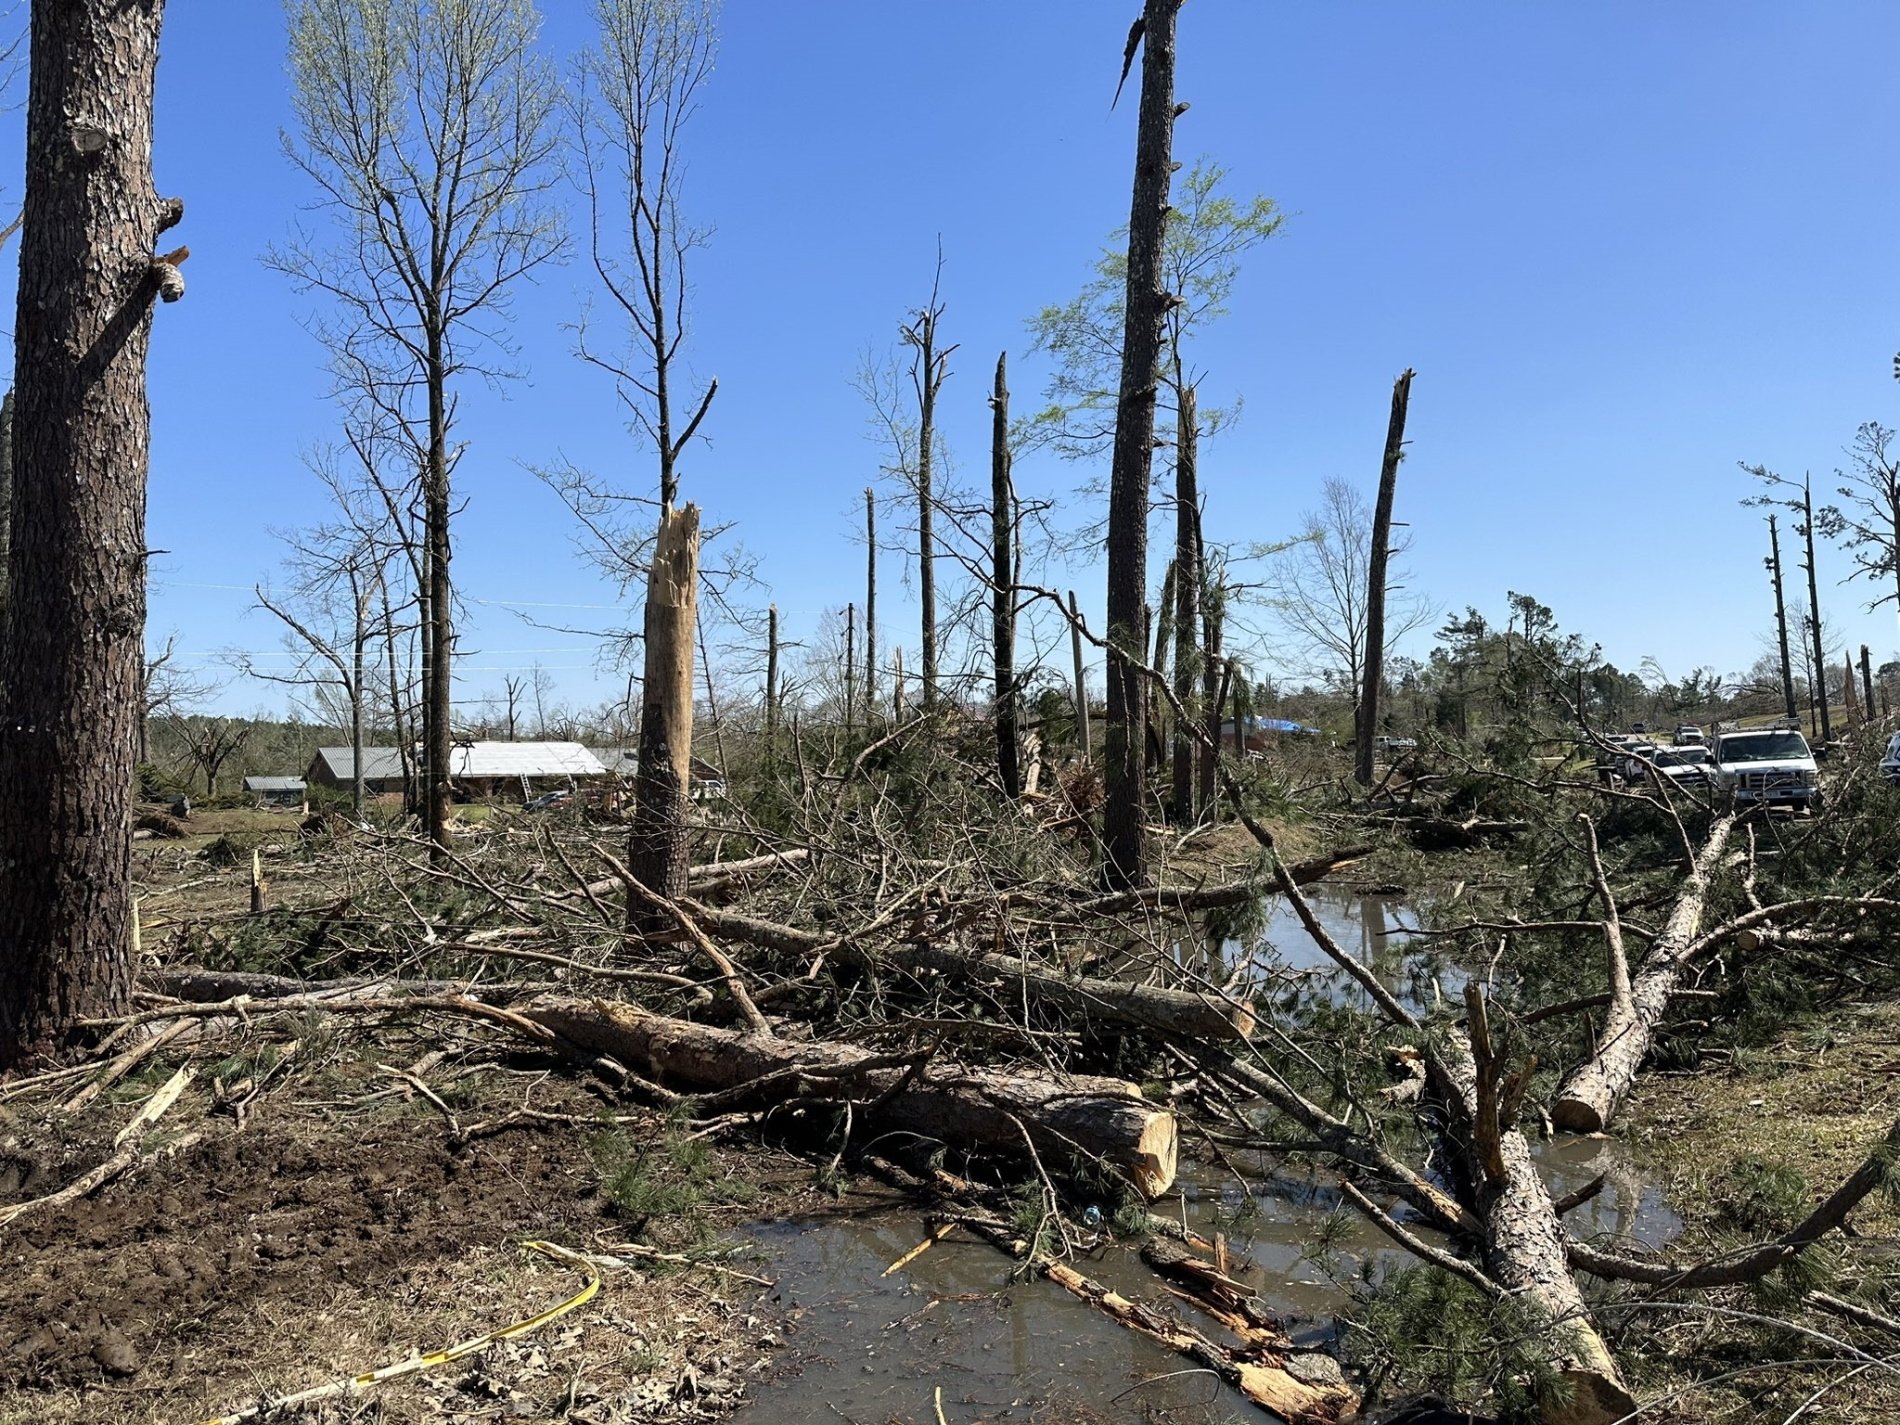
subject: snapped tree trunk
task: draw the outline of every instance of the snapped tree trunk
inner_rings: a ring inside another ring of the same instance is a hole
[[[644,617],[644,677],[635,809],[629,847],[629,869],[642,884],[670,900],[687,891],[691,756],[693,729],[693,672],[699,537],[699,507],[690,504],[662,511],[648,583]],[[672,922],[663,912],[647,906],[629,906],[629,920],[638,928],[666,929]]]
[[[1868,645],[1864,644],[1860,646],[1859,660],[1864,704],[1864,715],[1869,721],[1877,716],[1873,677],[1871,667],[1870,650]]]
[[[1006,381],[1006,352],[998,355],[992,398],[992,612],[994,659],[995,732],[999,775],[1006,796],[1013,800],[1021,794],[1021,764],[1018,743],[1018,703],[1015,681],[1015,609],[1011,459],[1008,441],[1009,397]]]
[[[1202,706],[1205,740],[1199,751],[1199,802],[1217,818],[1219,814],[1216,787],[1226,669],[1223,658],[1223,620],[1217,592],[1208,581],[1204,545],[1201,541],[1197,525],[1197,551],[1203,579],[1201,602],[1203,645],[1201,654]]]
[[[1081,615],[1076,594],[1072,589],[1068,595],[1068,604],[1072,653],[1076,734],[1081,755],[1085,761],[1092,757],[1092,742],[1089,703],[1086,684]]]
[[[182,217],[182,203],[160,201],[152,186],[153,98],[163,0],[39,0],[32,6],[25,190],[15,330],[15,496],[12,506],[9,611],[0,682],[0,897],[7,948],[0,960],[0,1071],[59,1048],[78,1018],[115,1014],[129,1005],[132,986],[131,817],[143,674],[146,575],[145,506],[150,424],[145,372],[154,299],[179,292],[176,267],[153,261],[157,236]]]
[[[1663,928],[1630,983],[1629,995],[1614,994],[1592,1057],[1565,1077],[1549,1107],[1554,1125],[1573,1132],[1601,1132],[1611,1124],[1648,1051],[1654,1031],[1683,975],[1691,965],[1712,873],[1720,863],[1737,819],[1731,814],[1714,822]],[[1613,965],[1611,979],[1614,987],[1619,978]]]
[[[1163,288],[1162,257],[1172,169],[1176,22],[1182,0],[1145,0],[1142,23],[1142,74],[1128,239],[1122,355],[1111,466],[1107,547],[1108,722],[1106,740],[1105,881],[1111,889],[1140,885],[1147,877],[1143,763],[1147,703],[1145,682],[1123,654],[1142,646],[1150,482],[1162,327],[1170,298]]]
[[[1767,562],[1771,575],[1775,598],[1780,668],[1785,715],[1791,719],[1798,717],[1792,673],[1783,585],[1783,574],[1780,554],[1776,515],[1770,514],[1768,519],[1771,541],[1771,556]]]
[[[1809,588],[1809,604],[1815,678],[1814,696],[1817,701],[1819,734],[1823,743],[1832,739],[1831,719],[1826,685],[1827,663],[1823,645],[1823,623],[1818,596],[1818,581],[1815,548],[1815,525],[1812,507],[1810,481],[1803,479],[1803,505],[1804,519],[1802,530],[1806,544],[1806,570]]]
[[[768,607],[768,634],[767,667],[764,702],[765,728],[768,741],[776,736],[779,714],[779,644],[778,613],[775,604]]]
[[[872,1051],[840,1043],[789,1040],[723,1029],[654,1015],[622,1002],[547,1000],[526,1008],[524,1014],[567,1040],[663,1080],[714,1091],[755,1085],[760,1099],[843,1098],[874,1107],[877,1120],[954,1145],[971,1145],[1018,1155],[1025,1153],[1025,1131],[1041,1150],[1101,1161],[1150,1198],[1168,1190],[1177,1168],[1176,1122],[1170,1111],[1146,1103],[1136,1085],[1116,1079],[930,1062],[917,1069]]]
[[[1179,394],[1177,424],[1175,584],[1173,610],[1174,662],[1173,689],[1180,708],[1172,741],[1172,801],[1177,823],[1191,825],[1204,801],[1197,794],[1198,745],[1187,722],[1198,713],[1199,701],[1196,696],[1198,607],[1201,601],[1203,576],[1199,556],[1198,436],[1197,390],[1191,385],[1184,385]]]
[[[864,491],[867,553],[864,634],[864,703],[867,727],[875,720],[877,706],[877,628],[876,619],[877,555],[874,491],[868,486]]]
[[[1385,643],[1385,601],[1392,511],[1398,470],[1402,457],[1409,391],[1414,372],[1408,368],[1395,381],[1371,537],[1367,590],[1367,621],[1363,685],[1360,698],[1361,716],[1357,719],[1355,773],[1361,786],[1370,786],[1373,779],[1373,756],[1383,676],[1383,654]]]

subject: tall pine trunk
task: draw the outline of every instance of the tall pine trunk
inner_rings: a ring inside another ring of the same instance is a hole
[[[635,811],[629,845],[629,870],[645,887],[673,900],[687,890],[691,754],[693,730],[693,669],[699,541],[699,509],[691,503],[662,511],[648,582],[644,618],[644,676]],[[630,896],[630,920],[637,928],[666,928],[671,920]]]
[[[1006,353],[1000,353],[996,367],[992,397],[992,557],[995,726],[999,774],[1006,796],[1013,800],[1021,794],[1021,778],[1015,674],[1015,620],[1014,559],[1012,551],[1013,513],[1010,452],[1008,443],[1009,397],[1006,381]]]
[[[1148,515],[1159,353],[1169,296],[1163,289],[1162,255],[1172,167],[1176,22],[1181,0],[1145,0],[1142,28],[1142,74],[1134,177],[1129,224],[1122,356],[1110,481],[1107,551],[1108,716],[1105,743],[1107,798],[1104,822],[1104,880],[1111,889],[1131,888],[1147,880],[1143,756],[1146,737],[1146,687],[1125,654],[1143,647]]]
[[[1174,694],[1182,712],[1176,718],[1172,749],[1172,804],[1177,822],[1192,825],[1197,817],[1197,744],[1189,729],[1198,701],[1195,695],[1198,610],[1201,594],[1202,574],[1198,553],[1198,415],[1195,388],[1184,385],[1179,395],[1176,479],[1176,544],[1172,618],[1174,643]]]
[[[864,702],[867,730],[875,723],[877,712],[877,629],[876,620],[877,556],[875,502],[874,490],[869,487],[864,490],[867,548],[864,635]]]
[[[1797,716],[1783,587],[1783,576],[1776,516],[1770,513],[1768,519],[1771,541],[1771,555],[1767,562],[1771,575],[1775,598],[1780,669],[1785,715],[1792,720]]]
[[[32,6],[25,193],[15,336],[15,497],[11,512],[10,589],[0,705],[0,906],[7,948],[0,958],[0,1071],[60,1048],[79,1018],[117,1013],[129,1005],[132,985],[131,814],[141,703],[146,587],[145,503],[150,427],[145,375],[154,298],[178,295],[177,270],[153,262],[157,236],[182,215],[182,204],[161,202],[152,186],[153,98],[163,0],[36,0]]]
[[[1408,368],[1395,381],[1372,529],[1367,588],[1367,623],[1364,656],[1364,677],[1356,729],[1356,778],[1363,787],[1371,785],[1373,773],[1373,755],[1382,689],[1387,566],[1389,561],[1391,520],[1397,475],[1402,456],[1409,391],[1414,372]]]

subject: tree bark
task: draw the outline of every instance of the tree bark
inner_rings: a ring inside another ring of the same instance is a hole
[[[843,679],[844,685],[844,723],[847,734],[853,728],[855,712],[856,678],[855,669],[856,625],[856,604],[847,604]]]
[[[425,795],[428,836],[440,853],[450,845],[452,718],[453,595],[450,573],[451,543],[451,500],[448,439],[447,365],[440,323],[431,325],[427,369],[429,442],[426,475],[426,531],[429,583],[428,595],[429,655],[425,664],[426,750],[427,775]]]
[[[864,492],[867,554],[864,635],[864,702],[867,729],[876,718],[877,700],[877,626],[876,622],[877,554],[874,491],[868,486]]]
[[[1792,674],[1783,586],[1783,577],[1776,516],[1770,513],[1768,520],[1771,539],[1771,556],[1767,562],[1771,574],[1775,598],[1780,667],[1785,715],[1791,719],[1798,717]]]
[[[766,735],[769,741],[776,736],[779,716],[778,695],[779,671],[779,645],[778,612],[774,603],[768,607],[768,641],[764,715]]]
[[[1370,786],[1373,779],[1374,746],[1382,685],[1385,636],[1385,599],[1392,510],[1398,470],[1403,456],[1404,433],[1413,371],[1408,368],[1395,381],[1371,537],[1367,592],[1367,626],[1364,659],[1364,679],[1360,701],[1361,715],[1357,721],[1355,773],[1361,786]]]
[[[1864,717],[1871,722],[1877,715],[1873,677],[1871,667],[1870,650],[1868,645],[1864,644],[1860,646],[1859,664],[1862,684],[1864,706]]]
[[[1006,382],[1006,353],[999,353],[992,396],[992,612],[994,659],[995,730],[999,776],[1006,796],[1013,801],[1021,795],[1021,762],[1018,741],[1018,702],[1015,673],[1015,606],[1013,538],[1014,513],[1009,438],[1009,394]]]
[[[644,676],[635,809],[629,844],[629,870],[644,886],[673,901],[687,890],[689,817],[693,723],[693,667],[699,543],[699,509],[691,503],[662,513],[649,576],[644,617]],[[629,905],[629,921],[637,928],[666,929],[672,921],[654,907]]]
[[[1206,740],[1198,751],[1198,802],[1217,822],[1220,812],[1216,790],[1223,694],[1222,673],[1223,627],[1218,592],[1211,583],[1201,521],[1197,513],[1195,528],[1195,561],[1200,573],[1198,601],[1202,633],[1200,663],[1201,689],[1201,709]]]
[[[1072,653],[1076,733],[1081,756],[1085,761],[1092,757],[1092,741],[1089,703],[1086,685],[1081,616],[1076,593],[1072,590],[1068,593],[1068,604]]]
[[[13,437],[15,394],[10,386],[0,404],[0,665],[7,639],[6,624],[8,602],[14,467],[13,452]],[[147,760],[144,754],[144,722],[141,718],[141,746],[140,763]],[[143,708],[143,688],[140,701]]]
[[[144,667],[146,484],[150,428],[145,379],[153,303],[170,268],[153,261],[157,236],[182,216],[182,204],[161,202],[152,186],[153,100],[163,0],[39,0],[32,6],[25,190],[15,333],[15,497],[10,514],[10,609],[0,671],[0,896],[7,946],[0,964],[0,1071],[60,1048],[78,1018],[116,1014],[128,1006],[132,985],[130,868],[132,803]]]
[[[1815,533],[1810,482],[1804,478],[1803,487],[1804,534],[1806,545],[1806,570],[1809,588],[1810,623],[1816,684],[1814,694],[1818,704],[1818,721],[1820,737],[1823,742],[1832,741],[1831,718],[1826,684],[1827,666],[1823,643],[1822,617],[1818,597],[1818,581],[1815,548]]]
[[[789,1100],[807,1096],[844,1097],[873,1107],[878,1120],[944,1141],[1020,1154],[1026,1133],[1040,1148],[1100,1159],[1150,1198],[1168,1190],[1178,1166],[1174,1115],[1143,1100],[1136,1085],[1112,1078],[1025,1072],[934,1062],[916,1068],[865,1049],[838,1043],[777,1039],[653,1015],[625,1003],[549,999],[524,1010],[525,1016],[576,1044],[659,1078],[715,1091],[755,1086],[762,1099]]]
[[[1193,385],[1184,385],[1180,391],[1177,421],[1175,585],[1173,591],[1174,691],[1183,713],[1177,717],[1172,745],[1172,789],[1175,820],[1182,825],[1194,824],[1202,801],[1197,795],[1197,744],[1185,720],[1195,714],[1198,700],[1195,695],[1198,611],[1204,577],[1199,558],[1198,433],[1197,395]]]
[[[1106,741],[1105,882],[1112,889],[1135,887],[1147,879],[1143,762],[1147,703],[1145,683],[1123,653],[1142,646],[1149,502],[1159,356],[1163,323],[1171,297],[1163,289],[1162,257],[1172,168],[1176,22],[1182,0],[1145,0],[1142,24],[1142,75],[1128,241],[1122,356],[1111,468],[1107,549],[1108,720]]]
[[[1648,1051],[1654,1031],[1683,975],[1690,966],[1713,870],[1720,864],[1737,818],[1732,815],[1717,819],[1696,856],[1686,884],[1632,982],[1627,1004],[1612,1003],[1592,1057],[1565,1077],[1550,1105],[1554,1125],[1573,1132],[1601,1132],[1611,1124]]]

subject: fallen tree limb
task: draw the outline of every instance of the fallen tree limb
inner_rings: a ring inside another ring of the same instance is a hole
[[[1775,1240],[1723,1258],[1688,1266],[1617,1256],[1573,1240],[1567,1244],[1571,1263],[1595,1276],[1675,1289],[1702,1289],[1741,1285],[1757,1281],[1783,1266],[1843,1223],[1848,1215],[1865,1197],[1891,1179],[1900,1150],[1900,1122],[1899,1118],[1854,1172],[1801,1222]]]
[[[1573,1132],[1600,1132],[1609,1125],[1648,1053],[1655,1028],[1692,960],[1713,871],[1722,859],[1737,819],[1733,813],[1714,821],[1665,924],[1630,983],[1627,998],[1617,993],[1615,968],[1612,964],[1612,1002],[1593,1055],[1565,1077],[1549,1107],[1554,1125]],[[1613,960],[1621,947],[1613,938],[1611,950]]]
[[[645,1070],[650,1076],[725,1092],[772,1078],[778,1098],[809,1097],[815,1084],[830,1098],[848,1086],[851,1101],[872,1104],[875,1118],[942,1141],[1019,1151],[1025,1125],[1037,1143],[1103,1162],[1150,1198],[1171,1186],[1177,1167],[1176,1123],[1171,1112],[1146,1103],[1135,1085],[1116,1079],[1027,1072],[939,1063],[905,1069],[868,1050],[839,1043],[786,1041],[671,1019],[616,1002],[545,999],[525,1009],[526,1017],[563,1040]]]

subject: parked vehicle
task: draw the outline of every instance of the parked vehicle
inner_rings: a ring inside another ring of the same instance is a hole
[[[1673,739],[1675,746],[1701,746],[1705,744],[1704,733],[1698,725],[1684,724],[1675,729]]]
[[[1705,788],[1710,784],[1713,761],[1709,749],[1705,746],[1679,743],[1674,747],[1657,749],[1650,758],[1659,773],[1678,786],[1698,788]]]
[[[527,802],[524,807],[524,811],[535,812],[550,810],[569,804],[573,797],[573,792],[568,789],[559,789],[540,794]]]
[[[1719,790],[1732,794],[1738,803],[1801,806],[1814,813],[1822,807],[1823,795],[1815,759],[1804,736],[1796,728],[1778,725],[1771,728],[1726,733],[1717,737],[1712,749],[1714,786]]]
[[[1900,783],[1900,732],[1896,732],[1890,740],[1879,765],[1882,776],[1890,783]]]
[[[1647,780],[1647,763],[1654,760],[1662,749],[1648,741],[1638,741],[1627,745],[1624,756],[1617,769],[1620,777],[1627,782],[1641,782]]]

